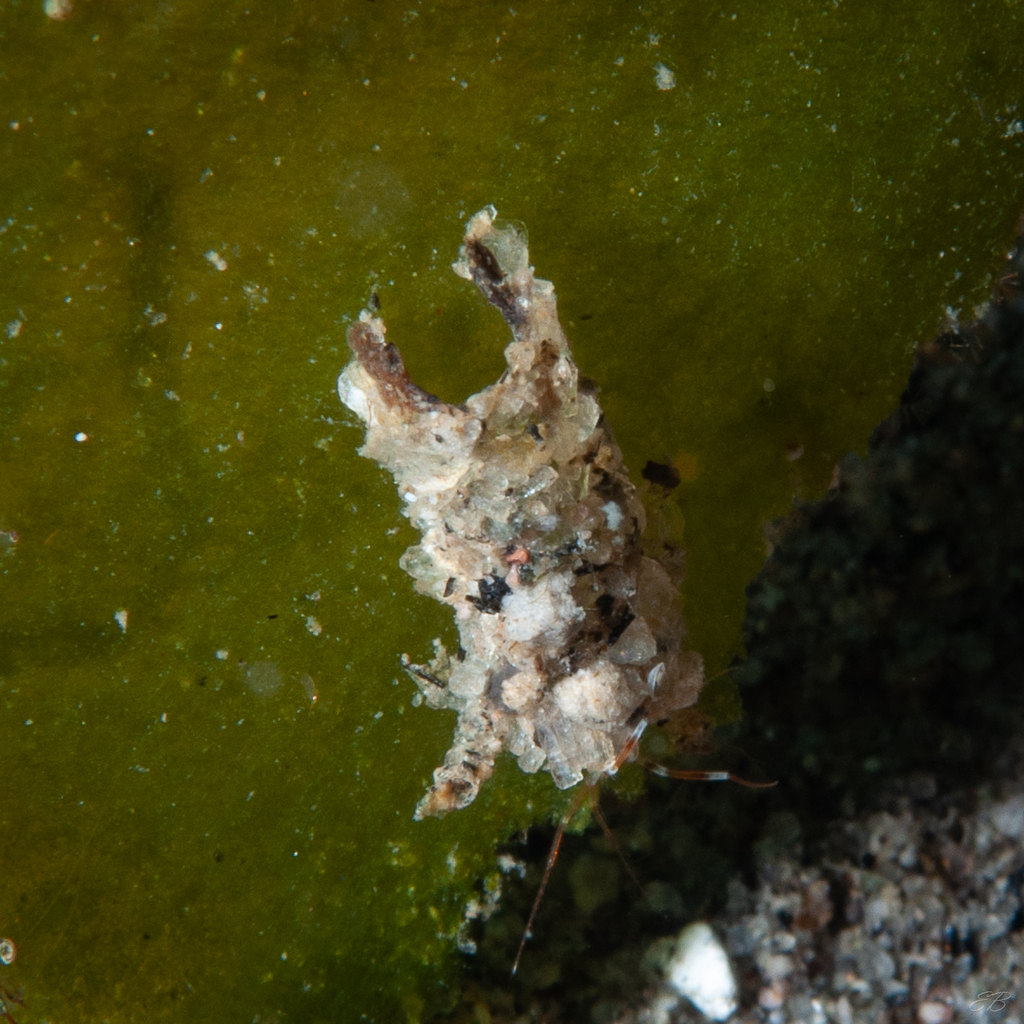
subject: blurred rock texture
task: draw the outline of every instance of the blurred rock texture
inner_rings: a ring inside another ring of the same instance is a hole
[[[975,323],[950,328],[920,350],[898,410],[875,430],[866,458],[849,455],[839,465],[829,497],[794,508],[762,572],[748,588],[747,659],[738,673],[748,718],[743,737],[744,748],[770,761],[791,795],[798,786],[808,809],[823,812],[840,797],[862,798],[879,779],[920,768],[936,773],[942,787],[986,774],[1020,724],[1024,643],[1019,610],[1024,604],[1024,306],[1021,282],[1024,243],[1019,238],[1000,276],[991,303]]]
[[[761,863],[753,890],[735,882],[730,889],[728,909],[714,922],[744,988],[741,1008],[731,1019],[736,1022],[823,1024],[943,1024],[980,1018],[1019,1023],[1024,941],[1021,883],[1024,874],[1024,783],[1006,784],[997,795],[989,788],[955,797],[927,796],[930,781],[918,775],[911,786],[894,788],[878,813],[832,825],[828,841],[810,864],[801,864],[799,849]],[[671,1015],[657,1012],[658,998],[648,995],[644,1010],[619,1013],[617,1020],[647,1024],[703,1020],[692,1006]]]

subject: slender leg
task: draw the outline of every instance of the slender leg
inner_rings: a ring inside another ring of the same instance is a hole
[[[592,808],[592,812],[602,829],[606,838],[616,853],[629,876],[642,894],[643,888],[636,874],[626,858],[621,847],[606,821],[596,801]]]
[[[512,968],[511,975],[515,976],[553,868],[557,858],[566,827],[578,811],[586,799],[592,799],[602,776],[600,776],[579,790],[560,821],[547,860],[539,889],[535,898]],[[641,719],[619,752],[607,775],[613,775],[632,756],[647,725],[646,719]],[[634,881],[640,888],[640,883],[626,861],[606,822],[593,802],[594,813],[606,835],[611,841]]]
[[[511,971],[511,977],[515,976],[527,941],[530,936],[534,922],[553,868],[558,856],[565,829],[587,798],[591,796],[594,788],[591,784],[579,790],[559,822],[546,863],[541,882],[532,907]]]

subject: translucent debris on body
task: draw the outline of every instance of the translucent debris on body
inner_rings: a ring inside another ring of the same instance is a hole
[[[560,323],[552,284],[534,277],[525,240],[515,227],[494,225],[495,210],[489,206],[470,219],[455,272],[476,284],[509,324],[514,338],[504,351],[508,367],[498,382],[458,405],[448,405],[413,384],[382,320],[366,310],[347,332],[353,357],[338,379],[339,397],[367,424],[366,442],[359,452],[393,473],[408,518],[423,536],[400,560],[419,591],[453,607],[461,643],[457,658],[436,641],[436,655],[426,666],[404,661],[429,706],[459,713],[453,742],[415,816],[442,815],[472,803],[502,748],[509,749],[525,772],[546,769],[561,789],[582,781],[584,772],[607,772],[641,716],[654,717],[694,704],[704,681],[700,656],[683,648],[684,629],[677,592],[662,566],[640,552],[646,516],[590,383],[580,377]]]

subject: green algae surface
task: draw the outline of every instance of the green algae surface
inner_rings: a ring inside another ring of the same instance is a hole
[[[423,657],[452,627],[396,567],[412,538],[387,475],[354,454],[362,434],[332,390],[347,356],[343,328],[374,292],[416,382],[451,401],[483,386],[502,369],[503,324],[450,269],[465,218],[488,201],[529,228],[537,273],[554,281],[580,368],[596,380],[629,465],[673,461],[684,482],[672,493],[690,562],[684,593],[692,641],[717,672],[738,652],[744,586],[763,560],[762,524],[827,486],[835,462],[895,405],[915,342],[986,298],[1022,200],[1024,112],[1017,109],[1023,36],[1019,3],[871,7],[795,2],[731,8],[705,4],[231,3],[1,3],[0,18],[0,933],[18,943],[18,959],[0,972],[17,1020],[414,1020],[451,1002],[459,926],[478,877],[493,873],[493,843],[559,803],[546,777],[528,780],[506,763],[472,807],[442,821],[412,822],[411,811],[447,746],[453,719],[414,706],[397,656]]]

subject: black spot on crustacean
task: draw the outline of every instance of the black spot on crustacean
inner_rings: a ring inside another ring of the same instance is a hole
[[[636,617],[627,606],[622,612],[617,621],[609,633],[608,642],[610,646],[615,644],[630,624]]]
[[[604,630],[607,630],[607,641],[609,645],[614,645],[622,635],[628,626],[636,617],[627,603],[618,601],[610,594],[606,593],[599,596],[595,602],[595,606],[600,615]],[[600,639],[600,630],[592,637],[596,640]]]
[[[579,543],[577,539],[574,539],[561,547],[551,552],[552,559],[561,559],[576,554],[579,550]]]
[[[594,564],[584,559],[579,566],[574,569],[574,575],[578,577],[583,576],[602,571],[613,563]]]
[[[478,580],[479,597],[468,595],[466,599],[483,614],[497,614],[500,610],[502,598],[512,592],[511,588],[501,576],[490,575]]]

